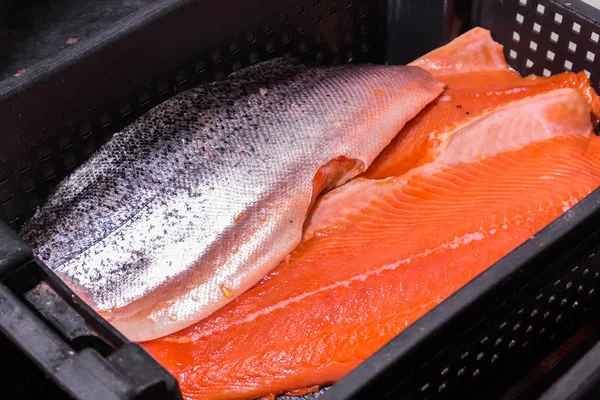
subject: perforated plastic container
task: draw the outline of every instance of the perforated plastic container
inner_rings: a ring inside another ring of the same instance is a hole
[[[26,74],[0,82],[0,198],[2,218],[14,228],[19,228],[55,185],[126,124],[169,97],[196,84],[221,79],[236,69],[276,56],[296,56],[306,63],[376,62],[405,63],[445,43],[472,24],[490,29],[495,39],[504,45],[508,60],[519,72],[546,75],[567,69],[588,71],[595,89],[600,87],[597,56],[600,12],[578,1],[520,0],[473,1],[472,8],[447,0],[413,1],[314,0],[161,1],[143,9],[93,37],[28,70]],[[499,397],[597,314],[600,267],[596,249],[600,241],[600,191],[595,192],[559,219],[414,324],[324,394],[323,399],[376,398]],[[30,309],[38,324],[56,331],[48,317],[15,288],[26,273],[9,281],[0,277],[0,293],[5,286],[21,301],[18,307]],[[0,258],[0,268],[17,277],[16,271],[33,261]],[[39,367],[39,354],[19,352]],[[99,321],[109,336],[120,337],[106,322]],[[6,331],[7,318],[0,308],[0,330]],[[92,311],[75,307],[78,313],[90,312],[86,318],[98,318]],[[45,279],[55,291],[60,284],[53,279]],[[33,268],[47,271],[38,259]]]

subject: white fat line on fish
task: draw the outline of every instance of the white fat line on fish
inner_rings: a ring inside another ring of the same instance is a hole
[[[510,90],[498,91],[492,91],[486,92],[487,97],[488,96],[497,95],[506,95],[516,93],[527,90],[526,89],[526,87],[517,87],[519,88],[508,89]]]
[[[224,327],[213,329],[201,334],[195,333],[190,337],[174,338],[168,336],[161,339],[168,342],[185,343],[193,343],[205,337],[225,331],[231,327],[253,322],[256,318],[267,315],[277,310],[282,309],[291,304],[298,303],[309,297],[323,292],[342,287],[349,287],[351,283],[360,281],[364,282],[371,276],[378,275],[386,271],[392,271],[405,264],[409,264],[413,258],[423,258],[438,251],[450,249],[454,250],[461,245],[465,245],[475,241],[481,241],[486,237],[485,233],[494,234],[498,228],[498,224],[492,224],[487,227],[481,228],[477,231],[464,234],[460,237],[456,237],[451,241],[443,244],[433,249],[429,249],[420,253],[398,261],[394,263],[385,265],[375,270],[366,272],[352,277],[342,282],[322,287],[316,290],[299,295],[290,299],[284,300],[262,310],[252,313],[242,320],[234,322]],[[520,226],[519,220],[526,218],[538,213],[540,211],[529,211],[521,215],[517,215],[509,219],[504,219],[503,229],[508,229],[507,223],[513,222]],[[541,211],[546,212],[554,206],[550,205]]]

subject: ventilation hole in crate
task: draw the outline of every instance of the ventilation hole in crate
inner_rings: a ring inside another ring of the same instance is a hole
[[[551,303],[553,303],[556,299],[557,298],[553,295],[552,295],[548,298],[548,302]]]
[[[349,8],[352,7],[353,3],[353,0],[345,0],[345,8]]]
[[[469,356],[469,352],[467,352],[469,351],[465,352],[461,355],[461,359],[465,359]]]
[[[587,61],[590,62],[594,62],[595,58],[595,53],[591,52],[592,51],[587,51],[586,58]]]
[[[473,377],[477,377],[480,373],[480,369],[476,369],[472,374]]]
[[[289,18],[287,13],[283,13],[281,17],[281,25],[282,27],[287,25],[289,22]]]
[[[440,373],[441,376],[444,376],[448,374],[450,370],[448,367],[445,367]]]
[[[31,177],[27,176],[25,176],[21,178],[21,184],[22,188],[25,192],[29,192],[35,189],[35,185],[34,181]]]
[[[465,375],[463,374],[467,371],[466,370],[465,368],[460,368],[457,372],[457,376],[459,377],[463,375]]]
[[[559,39],[559,35],[557,33],[553,32],[552,32],[550,36],[550,40],[554,43],[557,43]]]
[[[521,326],[520,323],[516,323],[513,327],[513,332],[518,330],[520,327]]]
[[[228,45],[229,54],[232,55],[238,52],[239,51],[239,47],[237,43],[238,42],[232,42],[234,43],[230,43],[229,47]]]
[[[600,273],[599,272],[595,272],[597,273],[594,273],[593,279],[596,280],[600,277]]]
[[[306,27],[305,24],[301,23],[299,23],[297,27],[297,29],[298,33],[302,34],[306,31]]]
[[[554,18],[554,22],[558,23],[556,24],[561,24],[563,19],[563,18],[562,14],[556,13],[555,12]]]
[[[536,308],[532,310],[530,316],[533,317],[539,313],[539,310]]]
[[[600,35],[598,33],[594,32],[592,32],[590,36],[590,41],[591,41],[597,45],[600,39]]]
[[[571,281],[570,281],[565,285],[565,289],[567,290],[569,289],[573,286],[573,282]]]
[[[503,341],[502,337],[498,337],[495,342],[495,346],[499,346]]]
[[[550,312],[548,311],[544,313],[543,318],[544,320],[548,318],[550,316]]]
[[[264,23],[266,24],[263,24],[263,31],[265,35],[269,35],[273,33],[273,28],[272,24],[268,23]]]
[[[424,384],[421,388],[421,392],[424,392],[428,390],[430,386],[429,383]]]
[[[364,35],[368,33],[368,25],[364,23],[361,23],[359,30],[361,35]]]
[[[567,304],[568,303],[568,299],[567,298],[563,298],[561,301],[560,305],[563,306]]]
[[[574,22],[572,26],[572,31],[577,34],[579,34],[581,30],[581,25],[578,23]]]
[[[131,114],[131,108],[130,104],[126,103],[119,105],[119,109],[121,116],[122,117],[124,118]]]
[[[555,53],[549,50],[547,52],[547,57],[546,55],[547,60],[552,61],[554,61],[555,55]]]
[[[445,390],[447,386],[447,382],[445,382],[441,384],[438,388],[438,392],[441,392]]]
[[[0,186],[8,181],[8,177],[6,173],[2,171],[0,171]]]
[[[525,332],[526,334],[530,334],[533,330],[533,326],[531,325],[529,325],[526,330]]]
[[[573,302],[572,307],[574,309],[578,308],[579,304],[579,300],[578,302],[577,300]]]
[[[29,170],[31,165],[30,161],[27,159],[20,159],[17,163],[17,168],[21,173],[25,172]]]
[[[337,9],[335,5],[333,5],[330,10],[330,16],[334,17],[337,13]]]
[[[249,63],[253,64],[254,63],[258,61],[258,58],[259,56],[257,52],[251,52],[248,57]]]
[[[563,314],[560,314],[556,317],[555,322],[557,323],[561,321],[563,317]]]
[[[595,288],[591,288],[588,293],[588,296],[592,297],[593,296],[595,292]]]
[[[13,196],[11,192],[7,191],[4,191],[0,192],[0,201],[5,204],[6,203],[10,202],[13,198]]]
[[[139,96],[138,100],[141,107],[143,107],[147,106],[150,102],[150,94],[147,92],[142,92]]]
[[[499,329],[503,329],[507,326],[507,322],[506,321],[502,322],[499,326]]]
[[[84,139],[88,138],[91,134],[91,127],[90,123],[86,121],[81,127],[79,131],[81,137]]]
[[[300,52],[304,53],[304,52],[308,51],[308,46],[306,41],[304,40],[303,40],[299,42],[299,48]]]
[[[159,83],[157,86],[157,90],[160,96],[163,96],[167,94],[168,92],[168,84],[163,82],[164,83]]]
[[[562,280],[558,279],[554,282],[554,286],[558,286],[561,282],[561,281]]]
[[[544,296],[543,291],[542,293],[538,293],[535,298],[537,299],[535,300],[541,300]]]
[[[524,16],[518,13],[517,12],[516,19],[519,24],[522,24],[524,21]]]
[[[71,153],[64,153],[63,156],[63,163],[66,168],[69,169],[75,166],[76,161],[74,155]]]
[[[567,60],[566,60],[564,64],[565,69],[570,70],[572,69],[573,63],[571,61]]]
[[[29,211],[34,211],[39,205],[39,200],[36,198],[32,198],[34,199],[30,199],[27,204],[28,206]]]
[[[353,40],[353,37],[351,32],[346,32],[344,39],[346,44],[350,44]]]
[[[232,71],[235,72],[241,69],[242,67],[242,65],[240,61],[235,61],[232,65]]]
[[[304,6],[302,5],[297,5],[296,8],[296,12],[298,16],[303,15],[305,10],[304,11]]]
[[[317,44],[318,46],[318,44],[322,43],[323,39],[323,35],[322,33],[318,33],[315,38],[315,44]]]
[[[489,339],[486,335],[485,337],[484,337],[480,340],[480,344],[482,344],[482,345],[486,343]]]
[[[100,123],[101,127],[105,129],[109,127],[110,126],[112,121],[111,116],[107,113],[102,113],[104,114],[100,115]]]
[[[484,352],[480,352],[478,355],[477,353],[476,360],[479,361],[484,358],[485,354]]]
[[[544,334],[546,332],[545,328],[541,328],[539,332],[539,334],[540,336]]]
[[[583,285],[579,285],[577,289],[577,293],[579,293],[583,291],[584,290],[584,286]]]
[[[588,70],[583,70],[587,77],[588,78],[590,78],[591,74]]]
[[[52,179],[56,176],[54,168],[50,165],[43,165],[42,168],[42,174],[45,180],[47,180],[47,181]]]
[[[589,272],[589,269],[585,268],[582,273],[583,276],[584,274],[584,276],[588,274],[589,274],[590,270]]]
[[[519,4],[523,6],[525,6],[527,4],[527,0],[519,0]]]
[[[530,45],[529,46],[531,50],[535,52],[536,50],[537,52],[537,47],[538,47],[537,43],[533,41],[530,41]]]
[[[353,54],[352,50],[348,50],[346,54],[346,58],[347,62],[352,62],[353,60]]]
[[[520,41],[520,37],[519,33],[515,32],[514,31],[512,37],[513,41],[518,43]]]
[[[539,34],[541,31],[541,25],[537,23],[534,23],[532,31]]]
[[[577,45],[574,42],[570,41],[568,45],[568,50],[573,53],[575,53],[577,49]]]
[[[217,49],[217,50],[214,51],[211,56],[211,61],[213,64],[217,64],[221,62],[222,60],[222,56],[221,51]],[[253,38],[252,43],[255,39],[255,35],[254,33],[250,33],[254,39]]]
[[[541,15],[543,15],[545,11],[545,6],[541,4],[538,4],[537,8],[536,6],[536,12]]]
[[[517,52],[514,50],[510,50],[509,53],[509,57],[514,60],[516,60],[517,56]]]
[[[19,219],[18,217],[18,213],[15,208],[11,208],[9,209],[5,209],[5,213],[6,219],[9,223],[13,223],[17,221]]]
[[[360,10],[359,9],[359,14],[360,18],[366,18],[368,15],[368,3],[364,3],[363,5],[362,3]]]
[[[532,60],[528,59],[526,61],[526,68],[531,68],[534,64]]]
[[[330,29],[330,34],[332,35],[336,35],[338,33],[339,29],[338,25],[336,24],[334,24]]]
[[[519,315],[523,313],[524,312],[524,308],[522,308],[518,310],[517,313]]]
[[[315,15],[314,22],[314,26],[318,26],[321,25],[322,21],[322,18],[320,14],[316,16]]]
[[[589,254],[588,257],[590,259],[594,258],[596,254],[597,253],[593,252]]]
[[[275,51],[275,47],[273,43],[268,42],[268,43],[265,44],[265,52],[268,54],[273,53]]]
[[[42,148],[38,149],[38,158],[39,160],[44,161],[50,159],[51,155],[51,153],[49,149],[45,148]]]
[[[72,142],[71,135],[68,133],[64,133],[59,136],[59,144],[62,150],[70,147],[73,143]],[[87,135],[89,135],[89,128],[86,132]]]
[[[283,32],[281,38],[281,42],[284,44],[289,44],[291,40],[291,34],[288,32]]]

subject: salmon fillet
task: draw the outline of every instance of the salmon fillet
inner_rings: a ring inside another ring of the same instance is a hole
[[[375,160],[362,177],[378,179],[401,175],[420,163],[431,135],[451,124],[456,123],[499,104],[555,89],[569,87],[579,90],[592,106],[594,119],[596,123],[600,117],[600,99],[596,95],[584,72],[577,73],[567,72],[549,77],[530,76],[523,78],[508,66],[503,56],[503,46],[493,40],[488,30],[476,27],[456,39],[447,45],[435,50],[408,65],[418,66],[428,71],[438,80],[447,84],[447,89],[442,96],[430,104],[415,118],[408,123],[402,131]]]
[[[303,242],[274,270],[257,285],[225,307],[194,326],[164,338],[142,344],[145,348],[178,378],[186,399],[250,399],[290,391],[312,390],[316,386],[336,382],[417,319],[567,210],[600,185],[600,139],[591,133],[599,102],[584,75],[566,74],[550,78],[521,78],[507,67],[500,50],[486,31],[476,30],[457,40],[471,40],[470,48],[478,51],[499,51],[497,55],[469,58],[467,51],[450,56],[443,48],[431,53],[439,66],[444,61],[450,71],[442,80],[451,87],[444,95],[460,96],[452,83],[460,84],[464,78],[453,80],[451,66],[460,64],[477,76],[478,69],[506,76],[505,89],[525,87],[526,94],[513,91],[486,101],[469,115],[437,100],[403,130],[403,134],[412,130],[418,152],[401,136],[386,150],[388,171],[379,171],[383,180],[359,178],[321,197],[305,227]],[[489,81],[482,77],[482,82],[465,82],[462,101],[473,94],[472,106],[477,106],[476,96]],[[436,73],[421,60],[420,66]],[[468,68],[469,60],[479,64]]]
[[[237,71],[226,79],[187,90],[157,106],[116,135],[67,178],[22,228],[21,234],[40,258],[91,306],[132,341],[150,340],[181,330],[206,317],[257,283],[300,243],[305,219],[318,193],[341,185],[365,170],[408,121],[441,93],[445,85],[433,79],[430,73],[416,66],[348,65],[308,67],[277,58]]]

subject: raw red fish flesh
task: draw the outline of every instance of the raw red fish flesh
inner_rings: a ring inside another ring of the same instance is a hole
[[[570,74],[547,79],[520,78],[507,68],[502,57],[488,58],[484,54],[471,66],[464,51],[456,58],[446,49],[431,53],[430,60],[449,66],[442,71],[496,72],[506,78],[506,91],[510,86],[509,80],[527,93],[513,97],[521,91],[495,96],[495,101],[479,103],[475,94],[489,88],[472,83],[473,91],[466,95],[451,87],[443,96],[472,95],[473,113],[449,113],[457,107],[436,104],[429,107],[401,133],[391,150],[402,158],[375,164],[391,166],[382,175],[383,179],[357,179],[321,197],[306,227],[303,242],[279,266],[254,287],[200,323],[174,334],[142,345],[178,378],[186,399],[249,399],[336,382],[406,327],[510,251],[548,224],[600,185],[600,139],[593,134],[592,116],[598,113],[598,101],[584,77]],[[470,33],[471,51],[496,50],[498,45],[486,41],[485,30]],[[412,129],[416,141],[402,141]]]

